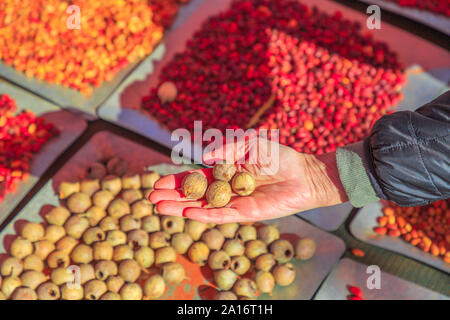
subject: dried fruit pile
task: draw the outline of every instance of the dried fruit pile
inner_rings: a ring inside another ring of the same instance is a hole
[[[280,129],[280,141],[300,151],[314,153],[333,151],[339,146],[357,141],[366,137],[373,122],[383,115],[401,99],[400,89],[406,80],[395,54],[383,43],[373,40],[369,34],[363,34],[360,25],[344,19],[339,12],[330,15],[292,0],[239,0],[233,2],[229,10],[207,20],[187,43],[185,51],[176,55],[163,69],[160,76],[160,85],[164,84],[164,90],[152,88],[149,95],[143,98],[142,109],[147,111],[170,130],[185,128],[193,130],[193,120],[202,120],[204,130],[209,128],[228,129],[246,128],[254,114],[274,95],[276,99],[255,127],[260,128]],[[167,83],[175,84],[175,91]]]
[[[450,263],[450,200],[442,200],[425,206],[404,208],[391,203],[386,204],[383,210],[384,215],[377,219],[379,226],[373,230],[379,234],[387,234],[394,237],[400,237],[404,240],[426,252],[430,253],[434,256],[442,258],[445,262]]]
[[[13,240],[9,249],[9,257],[2,262],[0,269],[0,299],[40,299],[45,300],[68,299],[73,300],[88,299],[92,300],[103,299],[158,299],[165,293],[167,286],[176,286],[186,279],[185,269],[177,260],[178,253],[186,256],[201,267],[206,265],[213,271],[215,284],[218,289],[216,299],[253,299],[260,293],[271,293],[275,285],[287,286],[295,280],[296,272],[290,261],[294,257],[304,261],[312,258],[316,250],[316,243],[310,238],[300,238],[294,246],[288,241],[281,238],[278,229],[272,225],[241,225],[234,223],[219,225],[206,224],[180,217],[159,216],[147,198],[155,182],[160,176],[155,171],[136,174],[127,173],[128,164],[116,156],[90,165],[83,180],[78,182],[62,182],[59,187],[59,196],[64,205],[52,208],[45,216],[46,222],[41,224],[28,222],[21,228],[20,236]],[[66,270],[73,270],[78,267],[81,286],[73,285],[74,275]]]
[[[17,107],[14,99],[3,93],[0,97],[0,201],[3,199],[6,193],[14,191],[19,181],[24,180],[28,177],[29,170],[33,155],[38,152],[47,141],[58,134],[58,130],[50,123],[46,123],[43,118],[37,117],[30,111],[23,111],[15,115]]]
[[[0,60],[31,77],[70,87],[88,95],[92,92],[92,86],[98,87],[105,81],[111,81],[117,72],[129,64],[149,54],[162,37],[163,29],[161,23],[167,26],[171,22],[179,7],[177,0],[149,2],[145,0],[121,1],[96,1],[82,0],[75,3],[80,9],[81,29],[70,29],[67,24],[75,21],[66,11],[71,2],[59,0],[27,0],[21,1],[7,0],[0,3]],[[155,16],[158,21],[151,20]],[[160,11],[155,13],[152,9]]]
[[[450,2],[447,0],[428,0],[424,1],[420,0],[389,0],[387,1],[396,2],[399,6],[418,8],[416,9],[424,10],[448,16],[450,16]]]

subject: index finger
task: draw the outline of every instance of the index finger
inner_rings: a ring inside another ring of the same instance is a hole
[[[212,168],[201,168],[203,169],[190,170],[182,172],[177,174],[173,174],[161,177],[160,179],[155,182],[154,187],[155,190],[162,189],[176,189],[181,188],[184,177],[191,173],[196,172],[200,173],[206,177],[209,185],[213,180]]]

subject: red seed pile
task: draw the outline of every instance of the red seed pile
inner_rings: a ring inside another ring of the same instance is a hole
[[[59,0],[5,0],[0,2],[0,60],[26,75],[50,83],[69,87],[89,96],[94,88],[106,81],[111,81],[121,69],[151,53],[162,37],[163,33],[163,25],[168,26],[179,9],[178,0],[158,0],[102,1],[80,0],[74,2]],[[71,4],[79,6],[80,28],[76,29],[69,26],[76,21],[76,12],[67,11]]]
[[[377,218],[379,226],[374,228],[375,232],[382,235],[386,234],[395,237],[400,237],[404,240],[426,252],[430,253],[434,256],[442,258],[445,262],[450,263],[450,200],[442,200],[425,206],[417,207],[400,207],[392,203],[387,203],[383,209],[383,216]]]
[[[388,1],[395,2],[401,6],[407,7],[411,7],[423,10],[445,15],[450,17],[450,1],[446,0],[392,0]]]
[[[405,81],[405,77],[394,53],[383,43],[375,41],[367,34],[363,34],[359,24],[344,19],[339,12],[330,15],[292,0],[239,0],[233,2],[230,9],[209,19],[187,44],[185,51],[177,55],[161,72],[160,84],[167,81],[174,82],[178,93],[175,100],[163,103],[158,97],[158,87],[152,88],[149,95],[143,98],[142,107],[170,130],[185,128],[192,130],[194,120],[203,120],[203,128],[233,129],[245,128],[254,114],[272,95],[276,97],[275,101],[262,117],[256,128],[280,129],[280,141],[302,152],[317,153],[333,151],[339,146],[360,140],[366,137],[373,122],[386,113],[389,107],[396,104],[401,98],[400,90]]]
[[[15,116],[14,113],[17,108],[15,101],[5,94],[0,95],[0,201],[3,199],[6,193],[14,191],[18,182],[27,178],[33,154],[37,153],[48,140],[58,134],[58,130],[51,123],[47,123],[41,118],[36,116],[30,111],[23,111]]]

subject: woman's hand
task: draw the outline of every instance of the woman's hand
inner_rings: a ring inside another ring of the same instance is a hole
[[[316,156],[299,153],[290,148],[262,138],[251,138],[247,140],[226,145],[221,149],[204,155],[203,160],[206,164],[218,163],[225,159],[228,163],[232,160],[236,165],[238,171],[248,172],[255,177],[256,189],[250,196],[242,197],[233,194],[231,201],[224,208],[211,208],[205,200],[193,201],[185,198],[181,190],[181,184],[184,177],[191,172],[196,171],[206,175],[209,184],[214,180],[211,168],[188,171],[163,177],[156,182],[154,186],[155,190],[149,195],[149,200],[156,205],[157,211],[161,214],[176,216],[181,216],[207,223],[251,222],[278,218],[314,208],[338,204],[348,200],[339,177],[334,153]],[[278,156],[275,152],[270,158],[256,154],[258,149],[268,150],[270,146],[279,149]]]

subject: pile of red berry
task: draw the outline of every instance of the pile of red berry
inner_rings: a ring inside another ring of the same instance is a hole
[[[439,14],[444,14],[442,15],[450,16],[450,1],[446,0],[424,0],[426,1],[420,0],[388,0],[394,2],[401,6],[407,7],[411,7],[432,12]]]
[[[171,130],[178,128],[193,129],[194,120],[203,120],[203,130],[210,128],[226,129],[246,128],[253,115],[274,95],[276,99],[257,124],[256,128],[280,129],[280,142],[301,151],[317,154],[334,150],[339,146],[357,141],[366,137],[372,124],[401,99],[400,89],[406,80],[395,54],[383,43],[373,40],[370,35],[362,33],[360,24],[343,19],[340,13],[330,15],[292,0],[239,0],[233,2],[229,10],[209,19],[187,44],[185,51],[176,55],[161,71],[160,82],[172,82],[176,85],[177,97],[172,101],[162,101],[158,96],[158,88],[153,88],[149,96],[143,97],[142,108]]]
[[[379,226],[375,227],[374,231],[382,235],[386,234],[395,237],[400,237],[404,240],[426,252],[428,252],[435,256],[442,258],[445,262],[450,263],[450,200],[442,200],[425,206],[415,207],[400,207],[392,203],[387,203],[383,210],[383,215],[377,219]]]
[[[38,152],[41,148],[49,139],[58,134],[58,130],[50,123],[45,123],[44,119],[37,117],[30,111],[23,111],[15,116],[14,113],[17,108],[15,101],[7,95],[0,95],[0,201],[4,198],[5,194],[14,190],[18,182],[27,178],[33,154]]]

